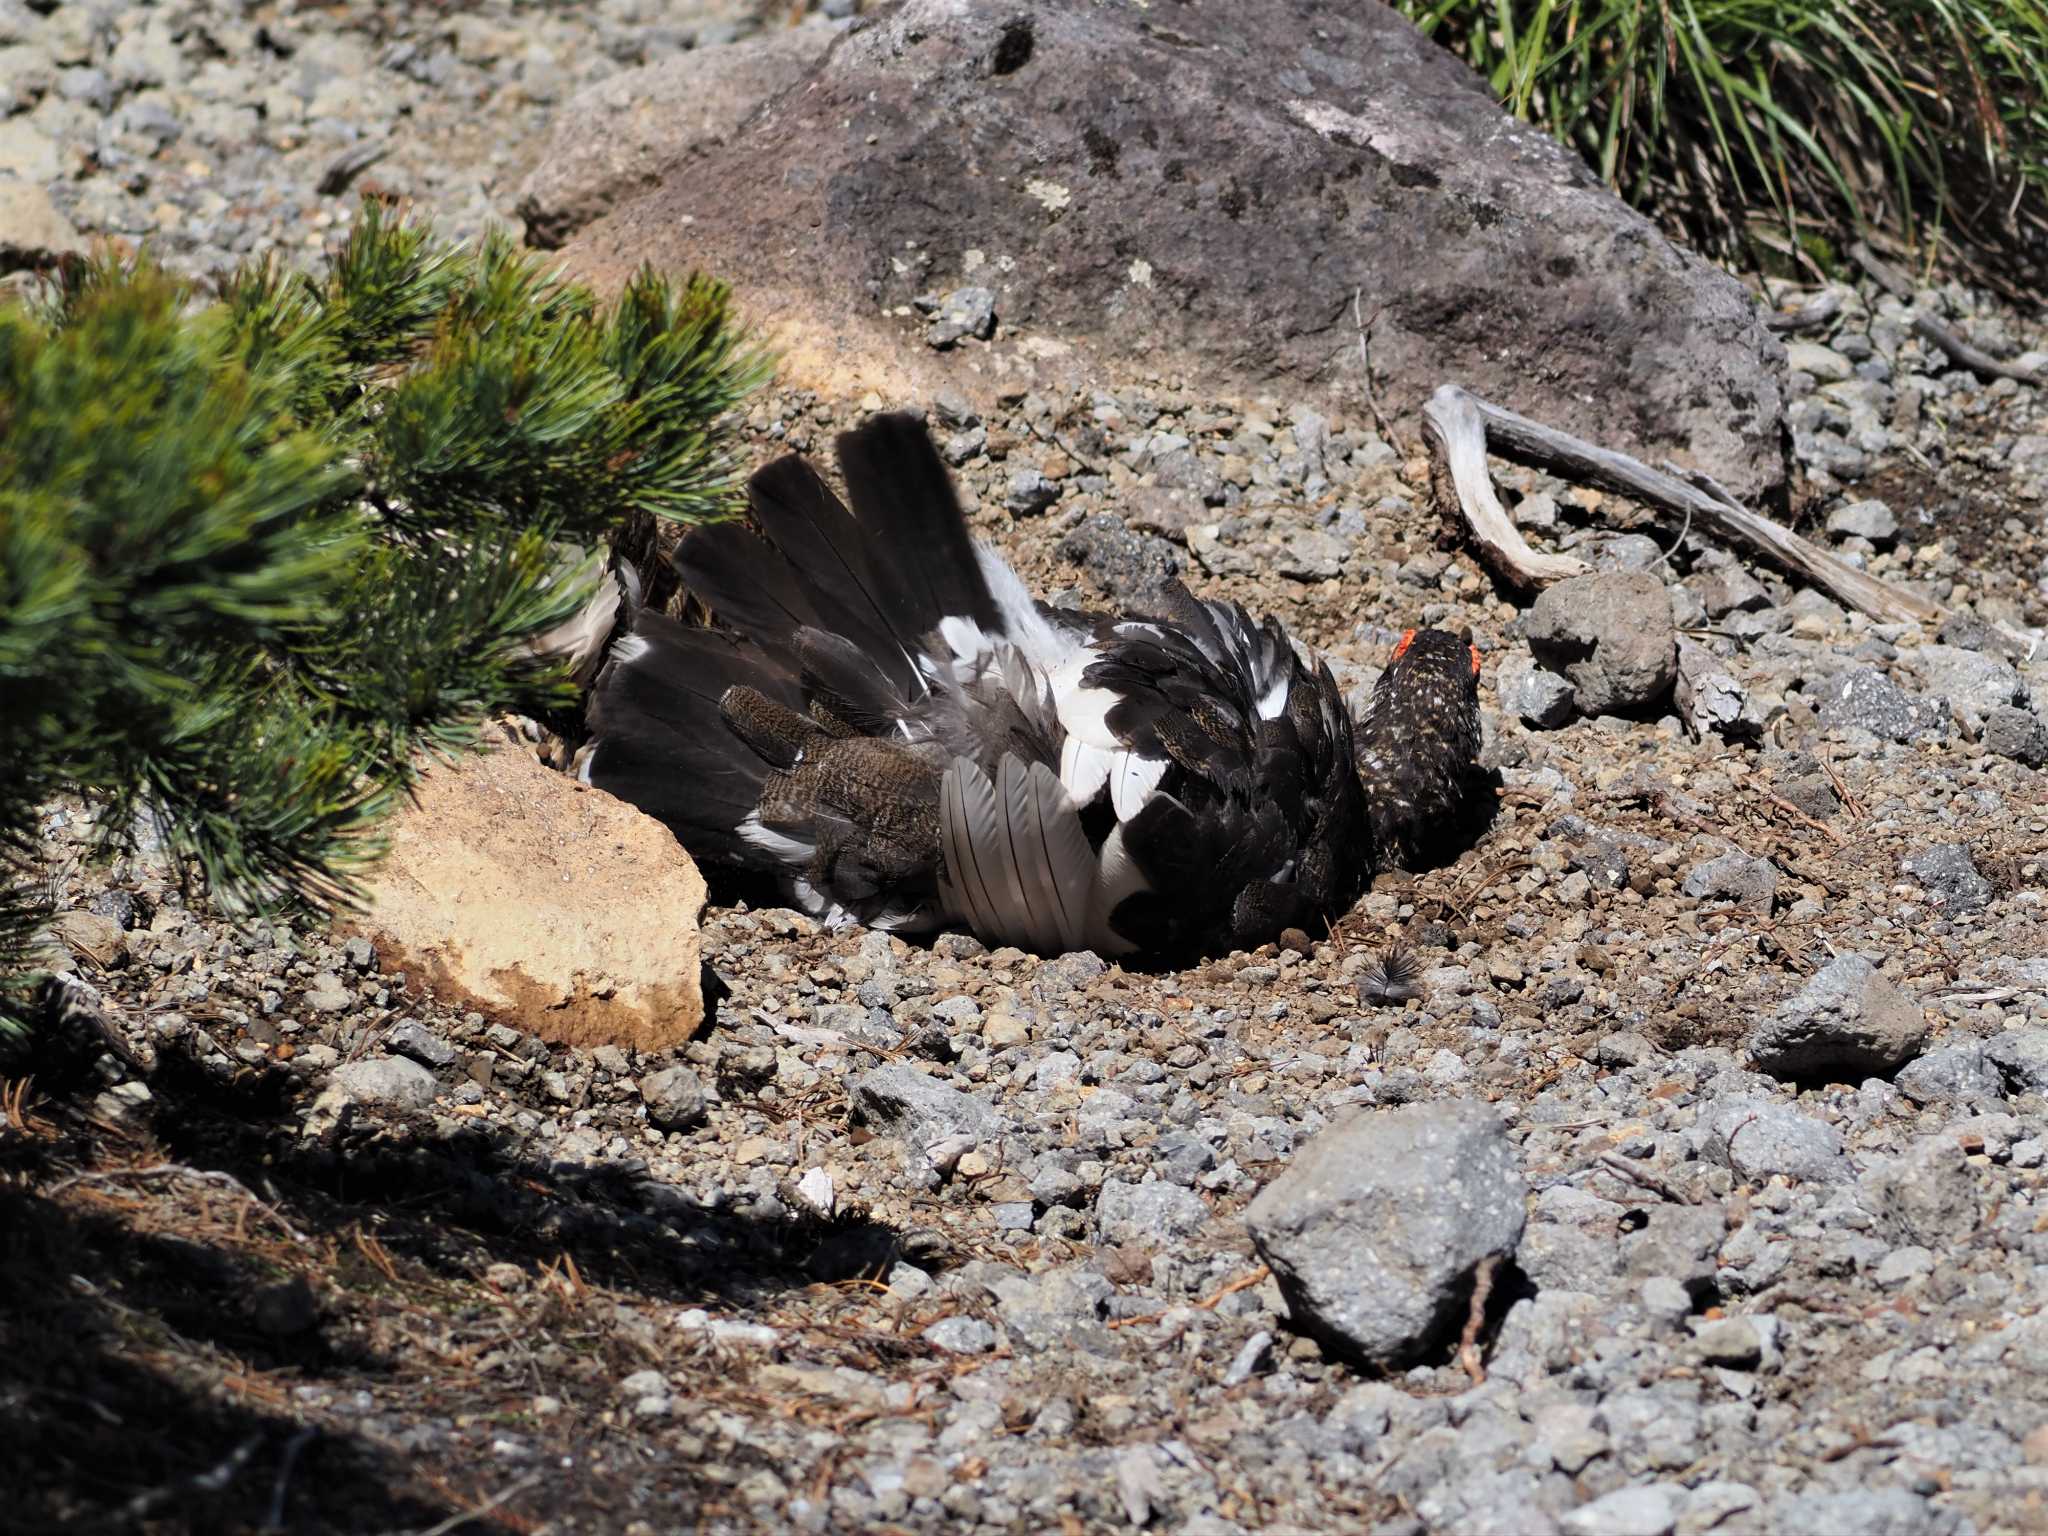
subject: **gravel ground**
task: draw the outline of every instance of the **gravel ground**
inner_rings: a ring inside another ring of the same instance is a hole
[[[460,1516],[508,1532],[889,1529],[1674,1533],[2048,1531],[2048,795],[2048,655],[2030,651],[2048,617],[2048,401],[1953,370],[1912,334],[1899,301],[1844,286],[1836,320],[1793,346],[1797,516],[1820,540],[1955,611],[1940,633],[1871,622],[1582,488],[1503,468],[1506,497],[1533,540],[1588,558],[1603,574],[1524,608],[1438,539],[1418,443],[1281,400],[1214,400],[1193,380],[1122,378],[1080,397],[1008,399],[987,421],[946,398],[925,403],[986,533],[1046,592],[1133,598],[1166,573],[1281,616],[1361,689],[1410,623],[1474,627],[1500,810],[1468,850],[1436,870],[1387,873],[1334,931],[1184,972],[1128,972],[1083,954],[1047,962],[954,936],[919,946],[714,900],[704,941],[725,993],[702,1036],[676,1057],[562,1049],[433,1004],[362,941],[213,919],[147,860],[88,863],[89,811],[54,808],[43,831],[58,933],[153,1075],[101,1056],[0,1097],[1,1462],[25,1528],[420,1530]],[[760,19],[740,7],[21,7],[0,2],[9,91],[0,155],[83,234],[149,235],[188,271],[249,251],[317,249],[349,204],[313,189],[351,145],[389,147],[366,172],[468,233],[497,217],[563,91],[665,49],[740,35]],[[1697,740],[1623,653],[1672,632],[1727,681],[1723,734]],[[753,450],[816,449],[878,403],[770,392],[747,421]],[[2039,324],[1963,291],[1923,300],[2003,356],[2045,345]],[[1503,1254],[1464,1351],[1468,1282],[1435,1259]],[[1527,1201],[1496,1211],[1457,1182],[1497,1163]],[[1416,997],[1387,986],[1389,944],[1413,950]],[[1556,635],[1595,640],[1591,660],[1559,660]]]

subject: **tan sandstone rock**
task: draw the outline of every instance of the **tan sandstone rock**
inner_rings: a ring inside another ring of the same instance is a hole
[[[608,1043],[645,1050],[670,1049],[689,1038],[703,1018],[698,923],[706,888],[693,862],[667,829],[620,800],[549,770],[512,732],[492,727],[490,751],[433,767],[389,827],[390,854],[371,876],[369,907],[349,925],[375,938],[387,965],[418,975],[443,1000],[473,1007],[553,1042],[587,1046]]]

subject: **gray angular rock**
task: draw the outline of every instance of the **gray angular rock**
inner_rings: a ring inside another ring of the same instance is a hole
[[[438,1090],[434,1074],[414,1061],[400,1057],[375,1057],[347,1064],[335,1069],[328,1079],[327,1092],[336,1095],[345,1103],[389,1105],[402,1108],[425,1108],[431,1105]]]
[[[1261,1257],[1271,1267],[1297,1327],[1348,1357],[1382,1365],[1411,1359],[1463,1313],[1474,1268],[1482,1259],[1512,1255],[1524,1232],[1527,1187],[1499,1116],[1484,1105],[1454,1100],[1362,1114],[1321,1131],[1249,1206],[1245,1220]]]
[[[1901,869],[1920,883],[1946,913],[1964,913],[1979,910],[1988,905],[1995,895],[1995,889],[1976,868],[1966,847],[1953,843],[1934,844],[1901,860]]]
[[[1103,1184],[1095,1206],[1097,1225],[1104,1243],[1159,1246],[1199,1230],[1212,1217],[1208,1205],[1193,1190],[1177,1184],[1162,1182],[1139,1184],[1110,1179]]]
[[[1738,908],[1767,916],[1772,910],[1779,881],[1779,872],[1771,861],[1736,851],[1732,851],[1693,867],[1681,884],[1682,894],[1700,901],[1728,901]]]
[[[1906,1064],[1893,1079],[1894,1086],[1915,1104],[1963,1104],[2003,1099],[2006,1090],[2004,1079],[1981,1044],[1971,1043],[1948,1046],[1928,1053]]]
[[[1571,680],[1577,706],[1582,714],[1624,713],[1643,709],[1666,696],[1676,676],[1676,636],[1668,598],[1661,580],[1645,572],[1608,572],[1570,578],[1544,589],[1523,622],[1532,654],[1542,666]]]
[[[2048,1029],[2033,1028],[2010,1030],[1986,1042],[1984,1049],[1986,1058],[2002,1077],[2010,1093],[2048,1094]]]
[[[1497,668],[1494,681],[1496,693],[1503,708],[1512,712],[1525,724],[1540,730],[1558,729],[1569,723],[1573,715],[1574,689],[1570,680],[1541,666],[1534,657],[1525,653],[1515,652],[1506,657]]]
[[[1766,721],[1747,691],[1715,654],[1700,645],[1682,637],[1677,641],[1677,672],[1673,692],[1674,705],[1696,740],[1712,734],[1730,742],[1753,742],[1761,738]]]
[[[1978,721],[1995,709],[2026,704],[2027,692],[2018,670],[2001,657],[1948,644],[1929,644],[1901,654],[1920,678],[1927,696],[1946,699],[1959,716]]]
[[[1825,679],[1809,690],[1823,727],[1862,729],[1884,740],[1906,742],[1924,737],[1946,739],[1952,715],[1946,703],[1912,695],[1874,667],[1850,668]]]
[[[1140,601],[1159,592],[1181,574],[1182,563],[1172,544],[1155,535],[1133,533],[1118,516],[1100,512],[1079,522],[1061,541],[1057,550],[1062,557],[1079,565],[1102,593],[1124,602]]]
[[[1003,505],[1014,516],[1032,516],[1044,512],[1059,499],[1061,486],[1036,469],[1023,469],[1012,473]]]
[[[1678,1519],[1679,1496],[1661,1484],[1620,1488],[1566,1513],[1558,1523],[1571,1536],[1671,1536]]]
[[[2030,710],[2004,704],[1985,712],[1981,727],[1981,739],[1986,749],[1998,755],[2015,760],[2030,768],[2048,767],[2048,724]]]
[[[1773,1532],[1853,1532],[1860,1536],[1956,1536],[1965,1528],[1960,1511],[1936,1506],[1929,1499],[1904,1487],[1860,1487],[1840,1492],[1822,1492],[1777,1498],[1768,1504],[1763,1521],[1755,1528]]]
[[[1940,1253],[1967,1238],[1976,1230],[1980,1218],[1978,1186],[1960,1143],[1951,1135],[1920,1138],[1900,1157],[1884,1159],[1864,1175],[1862,1202],[1878,1219],[1881,1228],[1894,1242],[1919,1245]]]
[[[1825,1074],[1848,1082],[1893,1072],[1918,1054],[1926,1040],[1927,1024],[1921,1008],[1899,991],[1871,961],[1859,955],[1845,955],[1824,966],[1802,989],[1753,1030],[1746,1046],[1758,1068],[1780,1078],[1809,1078]]]
[[[994,333],[996,318],[996,295],[991,289],[979,286],[966,286],[947,293],[935,304],[931,322],[925,333],[926,344],[935,349],[948,349],[967,337],[984,341]]]
[[[1879,500],[1860,500],[1837,507],[1828,514],[1825,523],[1826,531],[1838,538],[1861,537],[1881,547],[1896,541],[1899,530],[1898,518],[1885,503]]]
[[[851,1096],[856,1112],[871,1126],[900,1138],[915,1151],[926,1154],[960,1137],[970,1146],[999,1133],[1003,1124],[1000,1116],[984,1102],[909,1066],[892,1065],[875,1068],[852,1081]]]
[[[689,1129],[705,1119],[705,1090],[701,1078],[690,1067],[678,1065],[647,1074],[640,1081],[640,1094],[647,1108],[649,1121],[659,1129],[671,1131]]]
[[[388,1050],[415,1060],[430,1068],[446,1067],[453,1064],[457,1056],[455,1048],[416,1019],[404,1017],[392,1026],[385,1036],[385,1045]]]
[[[1702,1110],[1699,1120],[1703,1156],[1726,1166],[1744,1179],[1759,1180],[1777,1173],[1809,1183],[1844,1182],[1854,1177],[1842,1139],[1834,1128],[1790,1106],[1765,1100],[1739,1098],[1719,1101]]]
[[[605,289],[643,264],[746,273],[750,297],[788,324],[854,351],[870,341],[937,375],[936,357],[907,347],[890,312],[946,279],[989,282],[1005,318],[1085,355],[1308,391],[1350,379],[1358,338],[1331,296],[1362,289],[1379,309],[1371,343],[1387,410],[1410,411],[1445,377],[1522,412],[1652,459],[1676,450],[1748,500],[1779,483],[1780,354],[1739,283],[1677,247],[1601,185],[1573,152],[1511,121],[1471,70],[1386,6],[1329,6],[1317,11],[1312,45],[1290,0],[1178,8],[1170,28],[1144,7],[1082,0],[906,0],[842,35],[812,72],[576,241],[573,266]],[[1009,258],[992,273],[967,252]],[[1044,355],[1040,380],[1065,365]]]

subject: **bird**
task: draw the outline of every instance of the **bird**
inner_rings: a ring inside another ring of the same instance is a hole
[[[1270,617],[1258,621],[1238,603],[1197,598],[1176,580],[1132,612],[1089,612],[1041,603],[994,548],[971,538],[955,487],[918,414],[880,413],[835,439],[844,502],[800,453],[761,466],[745,486],[750,517],[693,527],[671,556],[682,582],[712,616],[695,625],[643,607],[613,645],[590,693],[580,777],[664,822],[697,860],[774,880],[788,901],[825,924],[915,933],[962,927],[989,945],[1170,959],[1245,950],[1343,915],[1383,861],[1417,858],[1455,820],[1475,770],[1480,656],[1469,635],[1418,627],[1401,638],[1356,729],[1330,668]]]

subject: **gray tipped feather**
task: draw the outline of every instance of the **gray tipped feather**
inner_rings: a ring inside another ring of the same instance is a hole
[[[939,883],[942,904],[949,918],[966,923],[976,933],[999,934],[1005,933],[991,889],[991,862],[999,836],[995,791],[977,765],[965,758],[955,758],[941,779],[941,845],[943,860]]]

